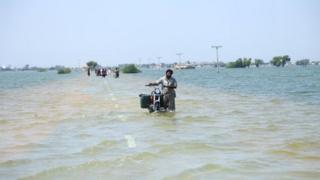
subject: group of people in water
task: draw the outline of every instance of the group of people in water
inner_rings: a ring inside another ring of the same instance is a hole
[[[112,75],[116,78],[118,78],[120,73],[119,72],[119,68],[115,68],[114,70],[109,68],[96,68],[95,71],[96,76],[100,76],[104,78],[107,76],[111,76]],[[89,67],[87,70],[87,75],[90,76],[91,74],[91,70]]]

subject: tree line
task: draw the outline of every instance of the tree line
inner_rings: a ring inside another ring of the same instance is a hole
[[[254,63],[252,59],[253,58],[238,58],[237,60],[233,62],[229,62],[226,66],[228,68],[244,68],[252,66],[250,65],[254,65],[257,67],[261,66],[259,65],[267,64],[261,59],[254,59]],[[287,63],[291,61],[291,59],[288,54],[283,56],[276,56],[271,59],[273,60],[270,60],[270,64],[276,67],[284,67]],[[308,59],[304,59],[296,61],[296,65],[303,65],[305,66],[310,64],[310,60]]]

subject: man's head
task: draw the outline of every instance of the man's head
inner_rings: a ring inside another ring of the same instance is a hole
[[[173,73],[174,72],[170,69],[166,70],[166,76],[169,80],[170,79]]]

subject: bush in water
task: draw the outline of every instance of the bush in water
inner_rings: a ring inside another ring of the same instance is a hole
[[[125,73],[137,73],[142,72],[133,64],[128,64],[130,65],[126,65],[122,68],[122,72]]]
[[[69,68],[60,68],[62,69],[58,69],[57,73],[60,74],[66,74],[71,73],[71,69]]]

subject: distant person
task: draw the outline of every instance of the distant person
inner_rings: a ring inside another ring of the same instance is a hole
[[[88,68],[87,73],[88,76],[90,76],[90,68]]]
[[[116,74],[114,75],[116,79],[117,78],[119,77],[119,68],[116,68],[114,73]]]
[[[105,68],[102,69],[102,75],[104,79],[107,75],[107,69]]]
[[[103,69],[101,67],[99,70],[99,76],[103,76]]]
[[[175,100],[176,94],[175,90],[177,87],[177,81],[172,76],[173,72],[171,69],[167,69],[165,73],[165,76],[162,77],[158,80],[156,82],[147,84],[148,86],[157,85],[161,85],[162,87],[162,92],[163,96],[164,106],[168,111],[173,112],[175,111]]]

